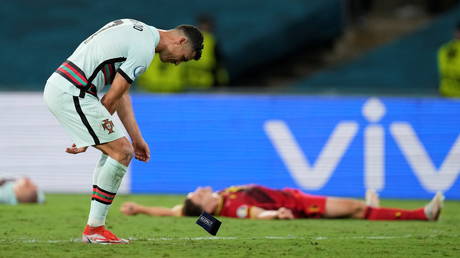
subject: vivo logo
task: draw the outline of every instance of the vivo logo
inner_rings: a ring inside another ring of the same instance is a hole
[[[322,188],[328,181],[360,129],[358,123],[353,121],[342,121],[337,124],[321,151],[316,161],[309,161],[286,123],[281,120],[267,120],[264,125],[264,130],[292,176],[301,187],[308,190],[317,190]],[[425,147],[418,137],[414,129],[409,122],[397,121],[390,124],[389,132],[424,189],[431,192],[446,191],[452,187],[460,173],[460,137],[459,135],[438,169],[434,165]],[[386,109],[383,103],[377,98],[370,98],[363,106],[362,113],[369,123],[363,130],[364,143],[363,150],[364,179],[365,187],[379,191],[385,188],[385,162],[392,162],[385,160],[385,129],[378,123],[386,113]]]

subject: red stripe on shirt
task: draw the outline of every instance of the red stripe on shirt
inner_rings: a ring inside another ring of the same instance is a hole
[[[62,64],[71,70],[81,79],[86,83],[87,83],[87,79],[78,71],[72,67],[72,66],[67,63]]]
[[[63,73],[69,78],[76,84],[80,86],[84,86],[81,83],[68,72],[64,69],[59,67],[57,70]]]

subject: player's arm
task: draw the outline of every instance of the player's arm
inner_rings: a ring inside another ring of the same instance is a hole
[[[182,206],[181,205],[177,205],[172,208],[150,206],[144,206],[134,203],[131,202],[127,202],[122,205],[121,209],[120,209],[123,214],[128,215],[132,215],[143,214],[151,216],[181,216],[181,210]]]
[[[121,74],[117,73],[116,74],[109,91],[102,97],[101,102],[104,106],[109,112],[112,116],[120,104],[122,96],[126,94],[131,85]],[[76,154],[81,153],[86,151],[88,147],[86,146],[77,148],[75,144],[70,147],[66,148],[65,152],[72,154]],[[126,125],[119,113],[119,116],[126,128]],[[132,139],[131,133],[127,127],[128,132]]]
[[[143,141],[143,138],[134,115],[134,112],[132,106],[131,99],[128,93],[127,92],[121,96],[118,107],[117,108],[117,113],[124,126],[127,131],[133,142],[136,142]]]
[[[106,108],[109,112],[109,113],[113,115],[115,111],[117,111],[119,104],[120,106],[120,101],[123,95],[127,93],[131,85],[120,73],[116,73],[115,77],[109,90],[103,97],[101,100],[101,102]]]
[[[127,92],[122,95],[117,108],[117,113],[128,133],[131,138],[134,149],[135,158],[141,161],[147,162],[150,158],[150,150],[148,145],[145,141],[141,133],[135,118],[131,102],[131,99]]]
[[[257,207],[253,206],[250,210],[250,218],[255,219],[263,219],[267,220],[276,219],[294,219],[294,217],[291,210],[286,208],[282,207],[277,210],[267,210]]]
[[[134,113],[131,102],[131,99],[128,93],[128,90],[131,84],[118,72],[115,77],[110,90],[104,96],[102,100],[105,107],[106,107],[112,115],[114,111],[111,109],[115,108],[119,117],[128,133],[133,143],[135,154],[135,158],[142,161],[147,162],[150,158],[150,150],[148,145],[145,141],[142,135],[136,120],[135,119]]]

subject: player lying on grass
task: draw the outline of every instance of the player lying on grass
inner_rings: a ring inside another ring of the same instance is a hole
[[[32,180],[26,177],[23,177],[18,179],[0,178],[0,204],[6,204],[15,205],[19,203],[42,203],[46,200],[43,193],[32,181]]]
[[[132,202],[127,202],[122,205],[121,212],[128,215],[144,214],[154,216],[199,216],[202,211],[218,216],[260,219],[286,219],[309,218],[349,218],[373,220],[417,220],[436,221],[440,214],[444,198],[440,192],[424,207],[413,210],[380,207],[378,195],[373,191],[366,192],[366,202],[358,200],[341,198],[317,196],[304,193],[296,189],[288,188],[277,190],[257,185],[247,185],[243,186],[234,186],[214,193],[210,187],[198,187],[195,191],[188,194],[183,204],[171,208],[143,206]]]

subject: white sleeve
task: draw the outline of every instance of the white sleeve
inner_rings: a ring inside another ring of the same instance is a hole
[[[130,84],[140,75],[145,72],[151,61],[153,57],[151,48],[147,50],[144,46],[135,46],[130,48],[126,61],[119,67],[118,71]]]

